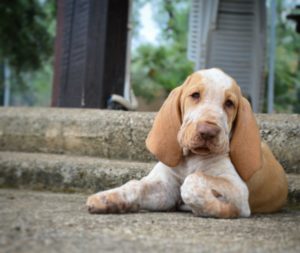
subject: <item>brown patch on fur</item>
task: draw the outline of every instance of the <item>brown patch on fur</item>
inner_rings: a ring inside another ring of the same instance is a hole
[[[223,197],[222,196],[222,195],[214,189],[211,190],[211,191],[213,195],[217,198]]]
[[[190,76],[189,82],[184,84],[181,97],[180,106],[182,115],[184,115],[189,108],[194,107],[201,103],[202,103],[203,99],[201,98],[204,96],[205,92],[205,86],[204,88],[202,77],[197,73],[195,73]],[[194,100],[190,98],[191,95],[196,92],[200,92],[200,96],[199,100]]]
[[[228,99],[232,101],[234,105],[234,107],[232,108],[225,108],[225,111],[227,115],[228,120],[227,121],[230,131],[237,114],[239,102],[239,99],[241,95],[240,89],[236,83],[237,82],[233,81],[231,88],[225,91],[225,98],[223,103],[225,103]]]
[[[231,203],[227,203],[225,202],[219,201],[219,218],[235,218],[239,217],[240,213],[236,206]]]
[[[287,178],[284,171],[282,167],[275,158],[267,144],[263,142],[262,144],[263,164],[262,168],[255,173],[247,183],[249,191],[249,201],[251,212],[256,213],[266,213],[275,212],[282,208],[287,201],[288,189],[288,185]]]
[[[216,192],[215,191],[216,195],[214,194],[213,193],[214,198],[210,199],[210,201],[207,201],[205,205],[201,208],[201,212],[206,215],[218,218],[228,219],[229,218],[235,218],[239,217],[240,213],[236,206],[233,204],[219,199],[219,196],[222,196]]]

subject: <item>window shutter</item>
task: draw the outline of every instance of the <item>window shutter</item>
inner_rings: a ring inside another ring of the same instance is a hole
[[[197,0],[193,0],[191,9],[190,20],[189,51],[188,57],[195,62],[196,69],[217,67],[222,69],[236,79],[246,97],[250,98],[254,111],[259,112],[262,106],[264,85],[263,84],[263,75],[265,48],[265,1],[255,0],[220,0],[214,9],[215,1]],[[209,21],[205,23],[205,18],[202,16],[207,16]],[[195,29],[196,24],[202,28]],[[213,12],[208,10],[215,10],[215,17]],[[202,33],[197,35],[197,31]],[[194,6],[197,10],[193,10]]]

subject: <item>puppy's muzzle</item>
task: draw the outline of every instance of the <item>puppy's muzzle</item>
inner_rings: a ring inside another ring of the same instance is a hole
[[[218,137],[219,134],[221,130],[220,127],[213,123],[206,122],[204,123],[198,123],[197,128],[197,132],[200,138],[205,141],[210,141]]]

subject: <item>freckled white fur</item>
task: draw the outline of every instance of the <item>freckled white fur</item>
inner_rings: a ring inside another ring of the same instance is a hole
[[[206,79],[205,82],[211,83],[219,89],[227,89],[231,87],[232,83],[232,78],[226,74],[221,70],[216,68],[210,68],[212,69],[207,69],[196,72],[200,74],[202,78]]]

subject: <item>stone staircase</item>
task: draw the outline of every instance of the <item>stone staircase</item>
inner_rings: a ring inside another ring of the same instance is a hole
[[[140,178],[147,174],[153,166],[155,160],[146,149],[144,142],[153,121],[154,113],[146,113],[84,109],[25,108],[0,108],[0,188],[19,188],[71,192],[93,192],[117,186],[133,178]],[[257,118],[261,131],[262,138],[269,144],[275,155],[284,167],[289,178],[289,200],[300,203],[300,115],[269,115],[257,114]]]

